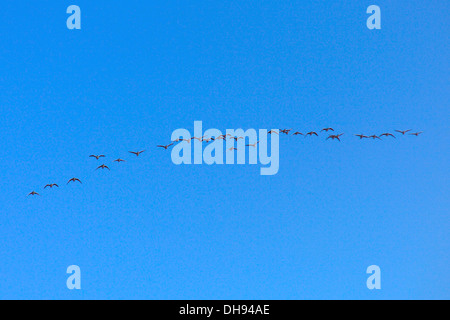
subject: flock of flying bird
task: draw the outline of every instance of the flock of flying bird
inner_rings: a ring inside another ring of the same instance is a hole
[[[189,139],[177,139],[166,145],[157,145],[158,148],[162,148],[166,150],[176,142],[185,141],[189,144],[191,140],[196,140],[208,143],[212,141],[219,140],[234,139],[236,142],[240,139],[244,139],[244,137],[234,137],[229,134],[223,134],[215,138],[203,136],[201,137],[192,137]],[[361,139],[377,139],[382,140],[381,137],[391,137],[396,138],[394,134],[387,132],[378,135],[372,134],[374,135],[354,134]],[[318,132],[312,131],[305,133],[296,131],[291,134],[295,136],[300,135],[306,137],[316,135],[314,136],[319,136]],[[394,130],[403,135],[408,134],[418,137],[423,131],[410,133],[413,130],[409,129],[410,130]],[[288,136],[292,129],[279,129],[279,131],[273,130],[268,131],[269,134],[278,134],[283,133]],[[329,134],[326,140],[328,139],[341,141],[340,138],[344,133],[338,134]],[[44,189],[49,188],[51,189],[55,187],[59,188],[59,185],[55,183],[44,185]],[[75,177],[68,180],[67,184],[77,182],[82,184],[81,180]],[[90,155],[89,158],[95,158],[97,161],[107,156],[103,155]],[[145,150],[140,151],[130,151],[128,152],[139,157]],[[320,132],[336,132],[333,128],[328,127],[321,130]],[[94,170],[103,169],[111,170],[108,166],[103,164]],[[258,141],[252,144],[246,144],[247,147],[255,147],[260,142]],[[126,161],[118,157],[114,162],[120,163]],[[41,195],[34,191],[33,191],[27,195],[30,196]],[[238,150],[234,146],[227,150]]]

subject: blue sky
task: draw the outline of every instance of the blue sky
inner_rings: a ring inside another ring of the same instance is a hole
[[[432,299],[449,298],[449,153],[448,149],[449,81],[448,1],[269,1],[129,1],[118,3],[82,0],[74,2],[7,2],[2,5],[0,47],[0,162],[0,299]],[[194,120],[203,121],[203,129],[293,128],[304,132],[330,126],[345,134],[341,143],[320,138],[280,137],[280,170],[276,176],[260,176],[258,165],[173,165],[169,153],[155,146],[169,141],[173,130],[184,127],[192,131]],[[351,134],[393,132],[394,128],[425,131],[420,137],[407,136],[379,141],[361,141]],[[373,3],[382,7],[382,29],[370,31],[366,26],[366,8]],[[372,264],[381,266],[382,290],[367,290],[365,269]],[[81,7],[82,30],[66,29],[66,8],[73,3]],[[66,289],[67,267],[74,264],[81,267],[82,291]],[[112,171],[94,171],[100,163],[87,156],[103,152]],[[130,157],[128,150],[147,149],[140,158]],[[82,179],[83,185],[65,185],[72,176]],[[57,182],[62,188],[43,191],[44,185]],[[128,161],[119,165],[111,162],[119,156]],[[26,197],[34,189],[43,196]]]

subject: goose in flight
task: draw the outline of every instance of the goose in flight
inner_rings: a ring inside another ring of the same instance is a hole
[[[327,136],[329,137],[325,140],[327,140],[331,138],[332,140],[337,139],[340,143],[340,136],[344,135],[343,134],[339,134],[337,135],[333,135]]]
[[[96,169],[96,170],[100,169],[104,170],[102,169],[106,169],[110,170],[111,169],[107,166],[103,164]]]
[[[119,162],[117,163],[124,162],[126,161],[120,158],[117,159],[113,161],[115,162]]]
[[[389,136],[393,136],[391,137],[396,138],[393,134],[389,133],[384,133],[380,135],[380,137],[384,136],[388,137]]]
[[[69,184],[71,182],[76,182],[77,181],[81,184],[83,183],[77,178],[73,178],[69,180],[67,184]]]
[[[314,135],[318,136],[318,134],[316,132],[312,131],[310,132],[309,132],[304,136],[307,137],[305,136],[310,136]]]
[[[365,138],[369,138],[369,137],[362,134],[356,134],[355,136],[359,137],[361,139]]]
[[[54,183],[52,184],[48,184],[43,188],[46,189],[48,187],[53,188],[54,187],[58,187],[59,189],[59,185],[58,185]]]
[[[33,191],[27,195],[30,196],[31,195],[32,196],[39,195],[40,197],[40,194],[36,193],[38,192]]]
[[[178,142],[183,141],[181,142],[186,141],[187,143],[191,143],[190,142],[192,138],[190,139],[176,139],[172,141],[174,142]]]
[[[146,151],[144,150],[140,151],[134,152],[133,151],[129,151],[129,153],[136,154],[134,155],[138,156],[142,153]]]
[[[216,137],[218,138],[215,139],[220,140],[226,140],[226,136],[227,135],[223,134]]]
[[[292,134],[294,135],[305,135],[302,133],[297,131]]]
[[[402,135],[406,135],[404,134],[406,133],[412,130],[413,129],[408,129],[410,130],[394,130],[397,132],[402,133]]]
[[[415,133],[410,133],[410,135],[413,135],[417,137],[418,136],[422,133],[424,132],[417,132]]]
[[[172,142],[171,144],[165,145],[157,145],[157,147],[164,148],[166,150],[172,145],[174,144]]]
[[[256,147],[256,145],[260,142],[258,141],[253,144],[248,144],[245,146],[249,146]]]
[[[88,157],[96,158],[96,160],[99,160],[99,158],[102,158],[106,156],[104,155],[91,155]]]
[[[334,131],[334,129],[329,127],[327,128],[325,128],[320,131],[322,132],[323,131],[327,132],[330,131]]]

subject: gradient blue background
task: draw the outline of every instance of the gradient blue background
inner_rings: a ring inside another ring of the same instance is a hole
[[[7,1],[0,10],[0,135],[0,299],[335,299],[396,299],[450,298],[449,185],[448,121],[449,117],[449,1],[168,1],[79,1],[63,1]],[[303,131],[318,130],[328,125],[345,134],[341,143],[320,138],[280,137],[280,172],[274,176],[259,176],[260,165],[177,166],[171,163],[170,152],[156,148],[157,144],[169,142],[172,131],[180,127],[192,130],[194,120],[203,120],[203,128],[292,128]],[[424,130],[420,137],[407,136],[379,141],[359,141],[352,133],[378,134],[396,129]],[[66,29],[66,8],[73,3],[82,7],[82,30]],[[365,269],[374,263],[382,269],[382,290],[367,290]],[[73,264],[81,266],[82,291],[66,289],[66,268]],[[382,9],[382,30],[368,30],[366,8],[375,3]],[[87,157],[93,153],[104,153],[111,172],[94,170],[101,163]],[[148,149],[140,158],[129,156],[128,150]],[[45,183],[60,183],[61,189],[43,190]],[[83,180],[83,185],[65,185],[74,176]],[[118,165],[111,162],[119,155],[129,161]],[[43,197],[26,197],[34,189]]]

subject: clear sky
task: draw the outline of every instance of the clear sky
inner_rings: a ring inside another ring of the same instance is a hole
[[[0,164],[0,298],[39,299],[394,299],[450,298],[449,181],[448,121],[449,117],[449,1],[279,1],[76,1],[6,1],[0,11]],[[203,121],[203,129],[291,128],[305,132],[330,126],[345,134],[341,143],[324,138],[280,137],[280,170],[275,176],[260,176],[260,165],[173,165],[169,152],[155,147],[170,140],[172,131],[181,127],[192,131],[195,120]],[[397,129],[424,131],[423,135],[360,141],[353,133],[378,134]],[[71,265],[81,266],[82,291],[66,289],[66,268]],[[66,29],[66,8],[73,3],[81,7],[81,30]],[[373,3],[381,7],[382,30],[368,30],[366,8]],[[371,265],[381,266],[382,290],[368,290],[366,268]],[[65,184],[72,176],[82,180],[83,185]],[[127,152],[140,149],[148,150],[138,158]],[[59,183],[60,189],[42,189],[47,183]],[[91,159],[89,154],[106,154],[105,160]],[[104,162],[112,171],[94,170]],[[111,162],[119,156],[128,161],[120,164]],[[34,189],[42,196],[26,197]]]

